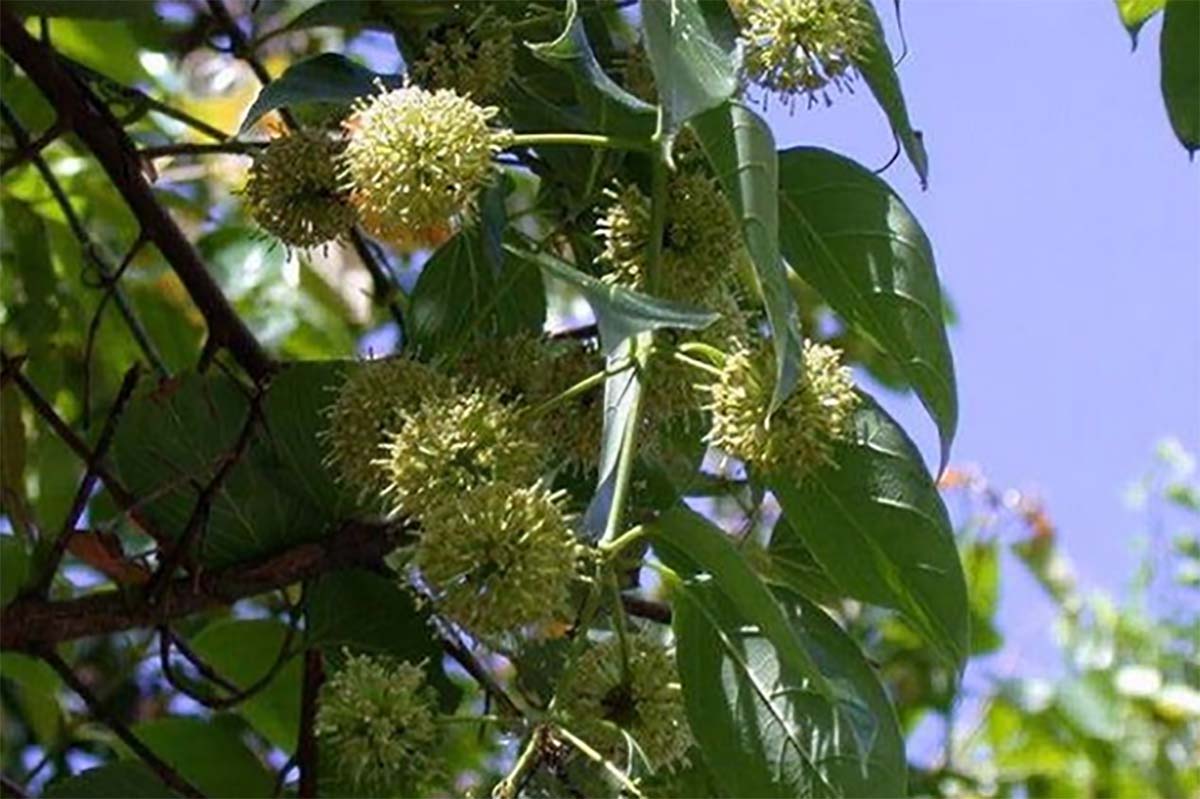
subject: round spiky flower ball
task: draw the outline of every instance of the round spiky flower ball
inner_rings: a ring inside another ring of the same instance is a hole
[[[524,489],[504,482],[490,482],[430,509],[422,518],[422,531],[412,561],[432,588],[437,611],[485,639],[524,627],[567,617],[570,611],[570,586],[575,577],[576,543],[561,508],[562,495],[550,493],[538,484]]]
[[[343,238],[356,223],[356,212],[341,189],[336,162],[342,145],[322,131],[298,131],[272,141],[256,155],[242,194],[247,208],[258,224],[289,247],[310,248]]]
[[[465,492],[486,483],[505,481],[515,485],[529,485],[538,478],[545,456],[543,446],[532,437],[513,407],[503,402],[497,392],[474,390],[425,401],[416,411],[403,413],[397,429],[391,430],[376,463],[386,475],[385,497],[391,512],[415,517],[423,521],[428,513],[440,506],[458,504]]]
[[[471,385],[497,390],[505,401],[518,401],[532,411],[602,370],[605,366],[601,357],[576,340],[548,341],[531,332],[521,332],[504,338],[481,340],[468,347],[451,368]],[[552,455],[574,463],[587,463],[595,460],[598,454],[602,427],[602,385],[598,385],[571,398],[532,413],[527,417],[533,435],[548,446]]]
[[[480,105],[450,90],[427,91],[414,85],[356,100],[355,111],[345,124],[350,136],[342,160],[342,177],[367,226],[390,240],[402,237],[414,241],[436,240],[444,235],[448,225],[459,224],[473,214],[477,194],[493,177],[495,170],[493,158],[505,145],[512,133],[489,126],[498,109]]]
[[[660,643],[642,635],[630,635],[628,639],[628,657],[623,655],[619,638],[615,637],[590,646],[566,674],[557,695],[557,707],[567,728],[617,763],[627,766],[643,761],[653,770],[681,763],[693,741],[687,721],[677,668],[672,654]],[[637,744],[634,750],[626,735]]]
[[[720,377],[707,388],[711,395],[712,426],[708,438],[709,442],[724,452],[766,472],[785,470],[798,478],[831,459],[834,444],[850,433],[852,416],[859,403],[850,369],[842,365],[840,351],[823,344],[806,341],[804,346],[805,380],[768,420],[767,414],[774,385],[774,358],[768,346],[761,346],[753,350],[743,345],[728,355]]]
[[[412,663],[368,656],[350,656],[342,667],[323,687],[314,729],[332,752],[331,763],[342,776],[370,795],[385,796],[398,790],[409,796],[414,786],[427,784],[438,769],[435,755],[440,736],[434,713],[434,693],[425,683],[423,670]]]
[[[415,81],[427,89],[449,89],[478,102],[486,102],[496,98],[512,76],[514,69],[514,43],[510,27],[502,21],[496,24],[467,27],[459,25],[447,26],[433,33],[420,57],[415,61],[412,71]]]
[[[712,178],[697,170],[677,173],[668,184],[668,198],[663,246],[660,294],[670,299],[703,304],[730,278],[734,258],[741,248],[741,231],[734,211]],[[629,185],[605,192],[612,201],[596,225],[604,247],[599,258],[610,266],[609,280],[633,288],[644,289],[647,281],[647,246],[651,232],[649,199],[635,186]]]
[[[427,398],[445,395],[451,391],[451,381],[423,363],[402,357],[367,361],[353,365],[337,391],[336,398],[327,411],[328,425],[320,436],[326,452],[326,460],[338,480],[364,497],[378,498],[388,482],[388,474],[376,464],[388,435],[401,427],[405,412],[414,411]]]
[[[734,5],[741,18],[745,69],[750,78],[771,90],[784,94],[806,94],[811,104],[819,96],[829,100],[825,90],[830,84],[841,90],[849,81],[855,63],[865,55],[870,45],[870,26],[861,0],[741,0]]]

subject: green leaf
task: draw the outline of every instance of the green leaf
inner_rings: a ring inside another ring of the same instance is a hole
[[[19,708],[19,714],[27,723],[34,739],[45,746],[54,745],[58,739],[62,724],[62,713],[59,696],[63,686],[57,673],[44,661],[13,652],[5,652],[0,655],[0,674],[15,686],[15,699]]]
[[[29,575],[30,560],[29,555],[20,541],[11,535],[0,536],[0,606],[6,605],[14,599],[20,591]]]
[[[969,615],[965,581],[948,514],[914,444],[899,425],[869,397],[863,394],[851,439],[836,445],[831,462],[805,475],[798,484],[786,475],[775,475],[768,481],[790,523],[828,574],[850,595],[867,602],[900,610],[947,662],[961,669],[969,647]]]
[[[243,133],[265,114],[277,108],[315,102],[349,104],[356,98],[372,94],[377,91],[376,80],[383,79],[374,72],[336,53],[324,53],[292,65],[281,75],[262,89],[248,111],[240,129]]]
[[[398,22],[419,23],[436,23],[451,14],[450,5],[440,0],[408,0],[386,3],[379,0],[324,0],[305,10],[285,26],[281,31],[292,31],[324,26],[385,28]]]
[[[1167,0],[1114,0],[1122,23],[1130,34],[1133,48],[1136,49],[1138,42],[1138,34],[1142,26],[1153,16],[1163,9]]]
[[[654,134],[657,115],[654,106],[648,104],[623,89],[604,72],[592,49],[582,20],[578,15],[577,0],[568,0],[565,10],[566,24],[562,34],[552,42],[528,43],[527,47],[538,59],[571,77],[578,97],[589,115],[592,131],[648,139]]]
[[[941,445],[941,466],[945,466],[957,425],[958,414],[955,370],[942,315],[942,296],[931,245],[919,223],[894,191],[873,173],[849,159],[820,148],[798,147],[780,153],[780,206],[783,223],[781,245],[788,264],[846,320],[892,356],[938,426]]]
[[[767,550],[769,561],[766,577],[770,582],[787,588],[815,601],[831,605],[843,597],[843,593],[813,555],[792,525],[787,516],[781,516],[773,529]]]
[[[773,412],[797,385],[803,371],[803,352],[795,301],[787,285],[786,269],[779,252],[778,163],[774,140],[769,127],[757,114],[740,104],[728,103],[694,118],[692,125],[721,183],[737,210],[747,248],[752,259],[771,330],[776,357],[776,383],[771,405]]]
[[[306,602],[307,644],[335,651],[345,646],[358,651],[384,654],[417,663],[426,661],[430,684],[438,691],[443,709],[449,711],[457,706],[462,691],[447,678],[441,666],[442,650],[433,633],[428,612],[417,607],[411,594],[400,586],[395,578],[391,579],[363,570],[345,570],[326,574],[310,586]]]
[[[255,685],[270,673],[287,638],[286,626],[273,618],[248,620],[227,618],[209,624],[189,642],[191,647],[220,674],[242,689]],[[287,752],[295,751],[300,721],[301,661],[293,656],[264,688],[233,709],[275,746]],[[295,652],[300,637],[297,633],[289,647]]]
[[[817,659],[825,676],[856,701],[830,704],[804,675],[796,672],[773,643],[736,611],[714,582],[690,580],[675,592],[673,625],[677,641],[677,656],[690,725],[708,763],[721,764],[711,774],[726,795],[744,797],[901,796],[905,793],[905,765],[903,740],[886,695],[854,643],[816,606],[790,596],[787,618],[793,633]]]
[[[113,462],[126,485],[137,496],[152,497],[139,511],[165,534],[178,538],[186,528],[200,492],[234,449],[250,410],[244,389],[225,374],[186,374],[130,402],[114,440]],[[338,520],[327,509],[311,504],[294,486],[305,479],[290,472],[274,448],[262,442],[268,426],[259,425],[249,449],[228,472],[213,500],[198,552],[202,565],[217,568],[324,536]]]
[[[1172,127],[1179,141],[1192,156],[1200,146],[1200,3],[1195,0],[1166,0],[1162,31],[1160,35],[1161,81],[1162,92]]]
[[[856,63],[862,77],[886,115],[896,138],[916,172],[923,188],[927,186],[929,166],[921,132],[912,127],[903,93],[894,65],[894,60],[886,39],[881,22],[872,4],[864,1],[861,5],[871,24],[871,44]]]
[[[654,74],[663,116],[664,147],[669,153],[671,142],[685,122],[698,115],[723,104],[737,91],[737,27],[725,2],[708,0],[643,0],[640,4],[647,52]]]
[[[1003,645],[1003,639],[994,622],[999,603],[1000,563],[1000,554],[995,540],[983,541],[968,541],[962,550],[962,554],[970,604],[971,655],[988,654],[997,650]]]
[[[522,330],[541,331],[545,318],[545,292],[540,271],[523,259],[506,258],[501,246],[505,218],[503,189],[497,188],[484,193],[479,226],[459,233],[440,247],[425,265],[410,297],[409,331],[411,347],[424,356],[431,356],[460,345],[467,335],[485,338],[503,337]]]
[[[302,497],[329,519],[346,519],[352,517],[358,504],[354,492],[335,480],[325,465],[325,451],[319,435],[328,426],[326,412],[335,399],[335,392],[344,380],[346,370],[354,365],[353,361],[329,360],[286,363],[274,376],[262,407],[265,424],[265,438],[257,452],[257,463],[272,462],[274,480],[287,494]]]
[[[179,796],[168,787],[146,766],[139,762],[121,761],[108,764],[51,782],[42,795],[46,799],[160,799]]]
[[[774,597],[725,534],[703,517],[680,505],[666,512],[648,527],[651,539],[664,562],[682,576],[695,579],[707,574],[717,590],[744,621],[757,627],[778,651],[781,659],[796,673],[803,676],[809,683],[809,690],[829,698],[832,694],[816,664],[802,646]]]
[[[509,254],[534,264],[545,274],[564,281],[578,289],[589,303],[596,318],[602,345],[606,353],[610,353],[623,341],[644,332],[670,328],[700,330],[719,319],[719,314],[651,296],[599,280],[578,270],[567,262],[547,253],[534,253],[506,243],[504,248]]]
[[[95,0],[5,0],[6,7],[19,15],[31,15],[52,18],[114,19],[147,18],[154,20],[156,3],[152,0],[125,0],[115,3],[96,2]]]
[[[209,719],[190,717],[166,717],[136,724],[132,730],[149,748],[208,797],[238,799],[272,796],[274,778],[241,740],[240,725],[232,717],[219,715]]]

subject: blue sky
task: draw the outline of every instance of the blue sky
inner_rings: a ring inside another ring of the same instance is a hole
[[[901,159],[883,174],[916,213],[932,240],[940,272],[961,319],[950,335],[958,370],[961,420],[951,462],[979,464],[996,486],[1032,490],[1043,497],[1085,585],[1119,590],[1133,573],[1139,520],[1122,505],[1122,488],[1148,468],[1156,441],[1172,433],[1194,452],[1200,444],[1200,164],[1191,163],[1169,128],[1158,87],[1158,19],[1147,24],[1136,52],[1107,0],[988,0],[908,0],[901,4],[910,53],[899,69],[914,123],[923,130],[931,162],[930,188],[923,193],[910,166]],[[771,108],[769,118],[781,147],[802,143],[827,146],[877,169],[894,151],[887,123],[862,85],[853,96],[837,96],[833,108]],[[1049,666],[1049,606],[1024,598],[1038,593],[1032,582],[1008,569],[1001,617],[1023,665]],[[887,400],[931,460],[936,454],[935,430],[915,402]],[[877,3],[894,35],[892,3]]]

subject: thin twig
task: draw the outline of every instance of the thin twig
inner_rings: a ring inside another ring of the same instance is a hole
[[[213,668],[190,647],[184,638],[176,634],[169,625],[165,624],[158,628],[161,648],[163,638],[167,639],[170,645],[204,678],[218,685],[231,693],[235,693],[240,690],[236,684],[230,681]]]
[[[443,649],[453,659],[462,666],[479,685],[484,688],[485,692],[500,704],[505,712],[515,716],[524,716],[523,711],[499,684],[495,678],[455,636],[447,631],[442,637]]]
[[[304,668],[301,697],[301,711],[298,746],[295,758],[300,770],[298,796],[302,798],[318,796],[319,773],[318,768],[319,756],[315,727],[320,693],[325,680],[323,657],[321,650],[316,647],[305,651]]]
[[[89,325],[85,345],[83,371],[83,427],[86,431],[90,425],[92,376],[91,365],[95,342],[101,321],[108,302],[113,296],[125,271],[146,242],[145,235],[139,235],[112,276],[104,280],[106,287]]]
[[[82,251],[85,262],[91,263],[100,274],[102,282],[111,280],[114,271],[76,213],[66,193],[46,161],[40,154],[34,153],[30,158],[61,210]],[[133,338],[147,359],[161,377],[169,377],[169,372],[121,288],[117,285],[114,289],[115,300]],[[24,147],[28,145],[28,134],[8,105],[0,101],[0,113],[18,145]]]
[[[126,373],[112,407],[108,415],[75,496],[71,507],[47,558],[43,573],[29,592],[37,596],[45,596],[48,592],[77,523],[85,510],[94,490],[97,478],[96,465],[104,459],[115,435],[121,415],[132,396],[140,377],[140,366],[135,363]]]
[[[151,159],[177,156],[225,154],[252,155],[270,143],[265,141],[246,141],[230,140],[225,142],[213,143],[182,143],[141,147],[138,152],[142,157]]]
[[[66,130],[61,121],[57,119],[41,136],[19,147],[17,151],[8,156],[0,165],[0,175],[5,174],[11,170],[24,164],[40,154],[42,150],[61,135]]]
[[[204,799],[205,795],[182,776],[169,764],[157,755],[133,733],[131,729],[102,703],[87,684],[82,681],[68,664],[51,648],[41,653],[42,659],[56,671],[64,682],[83,700],[92,715],[104,724],[148,766],[152,769],[166,785],[184,796]]]

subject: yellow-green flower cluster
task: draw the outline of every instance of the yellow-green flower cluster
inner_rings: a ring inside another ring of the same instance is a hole
[[[575,576],[576,544],[561,507],[561,495],[551,494],[538,484],[527,488],[504,482],[490,482],[464,494],[455,502],[444,503],[423,513],[423,534],[413,559],[423,578],[434,587],[436,607],[441,614],[486,639],[523,627],[566,617],[570,610],[570,585]]]
[[[623,652],[620,639],[615,637],[593,645],[586,650],[566,673],[557,693],[556,708],[566,727],[616,763],[628,766],[644,761],[652,771],[682,763],[692,742],[674,657],[662,644],[643,635],[627,636],[628,651]]]
[[[870,26],[862,0],[741,0],[734,5],[742,24],[741,37],[744,55],[744,67],[750,78],[769,89],[786,95],[807,94],[810,104],[820,95],[828,102],[827,87],[843,88],[851,78],[854,65],[866,54],[870,44]]]
[[[423,669],[411,663],[367,656],[351,656],[323,687],[314,728],[332,755],[327,761],[339,774],[370,795],[385,796],[397,791],[411,792],[414,786],[427,784],[439,772],[436,757],[440,736],[434,713],[432,689],[425,684]]]
[[[478,192],[492,180],[495,170],[493,158],[507,143],[512,133],[490,127],[498,109],[482,106],[448,89],[430,91],[411,85],[356,101],[355,111],[345,125],[350,135],[342,158],[343,180],[369,231],[393,241],[425,241],[443,239],[448,225],[460,224],[473,215]]]
[[[544,449],[521,423],[516,410],[493,391],[471,390],[425,402],[411,412],[403,412],[386,435],[386,440],[375,463],[385,473],[386,485],[384,492],[392,513],[416,518],[424,523],[426,514],[446,504],[453,505],[461,501],[467,491],[499,481],[514,485],[527,485],[537,481],[545,461]]]
[[[406,413],[416,410],[427,399],[447,394],[451,389],[451,381],[425,364],[403,357],[368,361],[354,365],[339,388],[334,402],[327,412],[328,426],[321,436],[326,449],[326,460],[338,480],[375,504],[388,483],[388,475],[376,464],[389,433],[400,426]]]
[[[769,419],[767,415],[774,386],[774,359],[769,347],[764,345],[753,349],[742,345],[728,355],[719,378],[708,386],[712,424],[708,439],[712,445],[758,469],[768,473],[784,471],[795,478],[801,478],[815,468],[830,461],[834,445],[850,433],[852,416],[859,403],[850,369],[842,365],[840,351],[823,344],[807,341],[804,348],[805,380]]]
[[[319,131],[298,131],[272,141],[255,156],[242,196],[249,212],[264,229],[288,246],[302,249],[315,247],[344,238],[356,223],[356,213],[342,189],[337,164],[342,145],[326,133]]]
[[[507,401],[519,401],[528,408],[538,408],[604,368],[603,359],[574,340],[548,341],[531,332],[523,332],[510,336],[482,341],[468,347],[453,366],[455,372],[471,385],[494,388]],[[537,440],[545,442],[553,458],[583,464],[594,462],[598,455],[602,430],[602,386],[598,386],[528,415],[531,432]]]
[[[428,89],[449,89],[478,102],[487,102],[496,98],[512,76],[514,69],[514,41],[509,25],[501,21],[494,24],[482,24],[469,27],[454,25],[443,28],[432,35],[419,58],[414,61],[412,72],[415,82]]]

